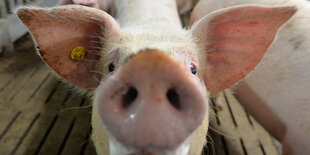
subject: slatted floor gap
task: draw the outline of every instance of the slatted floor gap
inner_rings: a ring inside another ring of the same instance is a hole
[[[17,51],[13,57],[0,58],[0,154],[33,155],[59,154],[66,155],[91,155],[96,154],[93,144],[90,139],[91,127],[91,104],[88,98],[77,94],[69,89],[64,83],[59,81],[54,75],[35,53],[30,37],[26,35],[20,41],[16,43]],[[209,114],[210,112],[210,123],[209,134],[205,137],[209,140],[204,149],[202,154],[233,155],[270,155],[279,154],[271,137],[240,105],[236,99],[228,89],[216,97],[210,99]]]

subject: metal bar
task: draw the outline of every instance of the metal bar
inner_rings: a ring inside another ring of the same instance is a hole
[[[6,4],[5,0],[0,0],[0,18],[4,18],[7,17],[7,11]]]
[[[13,9],[14,11],[15,5],[15,1],[13,0],[5,0],[8,2],[9,6],[9,12],[7,13],[10,13]]]
[[[22,0],[17,0],[17,2],[16,7],[17,7],[24,4],[24,1]]]
[[[31,0],[24,0],[26,4],[28,4],[32,2]]]

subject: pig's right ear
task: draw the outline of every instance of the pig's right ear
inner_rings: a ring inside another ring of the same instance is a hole
[[[296,11],[296,7],[291,6],[275,7],[249,6],[238,6],[216,11],[206,16],[194,24],[192,28],[192,32],[198,43],[202,48],[202,56],[203,56],[201,65],[204,81],[207,88],[211,93],[217,93],[231,86],[249,73],[261,60],[271,44],[274,40],[278,30],[285,22],[293,16]]]
[[[49,9],[33,8],[20,8],[17,13],[18,16],[30,31],[36,42],[39,53],[46,63],[56,72],[62,77],[68,81],[84,89],[94,89],[99,85],[101,76],[98,72],[100,72],[100,65],[98,64],[100,57],[100,53],[105,38],[120,35],[120,29],[118,23],[109,15],[103,11],[88,7],[78,6],[64,6],[62,7],[57,7]]]

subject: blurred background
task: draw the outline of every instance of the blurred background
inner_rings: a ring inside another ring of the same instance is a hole
[[[26,29],[23,25],[18,19],[17,16],[12,13],[13,12],[20,6],[22,5],[37,6],[48,7],[55,6],[58,2],[58,0],[0,0],[0,54],[3,55],[10,55],[14,53],[14,42],[16,41],[24,35],[26,34]]]

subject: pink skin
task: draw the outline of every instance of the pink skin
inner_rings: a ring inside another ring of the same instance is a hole
[[[145,149],[150,146],[154,146],[158,149],[163,149],[172,148],[181,143],[201,122],[204,117],[206,106],[206,98],[198,78],[193,78],[194,76],[185,67],[162,52],[154,50],[150,50],[135,55],[123,65],[115,75],[106,81],[102,88],[99,88],[99,92],[103,92],[98,96],[98,101],[103,104],[99,104],[99,110],[104,122],[119,141],[123,142],[127,146],[133,146],[138,148]],[[134,96],[132,90],[136,90],[136,94]],[[133,100],[125,100],[126,96]]]
[[[105,27],[111,31],[105,35],[119,35],[119,29],[118,25],[114,19],[104,12],[98,12],[97,10],[84,7],[77,6],[71,9],[64,7],[58,12],[51,10],[47,12],[40,10],[35,10],[31,11],[28,9],[19,9],[18,15],[22,18],[28,18],[24,22],[25,25],[29,25],[28,29],[33,32],[35,38],[37,38],[38,50],[41,56],[49,66],[61,76],[68,80],[69,82],[89,90],[94,89],[98,86],[99,82],[96,80],[89,80],[89,78],[96,79],[94,78],[100,79],[101,75],[93,71],[100,70],[101,66],[96,64],[100,58],[100,52],[98,48],[102,45],[98,43],[101,39],[94,37],[98,34],[102,34],[101,27]],[[70,52],[77,46],[83,46],[89,51],[84,60],[76,62],[68,59],[70,55]],[[75,12],[73,15],[66,12],[67,11]],[[43,27],[43,23],[50,23]],[[48,14],[49,18],[43,18]],[[110,22],[105,22],[105,20],[110,20]],[[59,18],[58,16],[62,16],[64,18]],[[84,16],[86,20],[82,20]],[[66,27],[65,30],[61,28]],[[90,12],[88,14],[84,12]],[[62,37],[63,35],[67,37]]]
[[[216,93],[226,89],[249,73],[261,59],[272,42],[279,27],[289,19],[295,12],[295,7],[282,7],[266,8],[254,6],[237,7],[219,11],[204,17],[187,32],[182,29],[178,19],[173,1],[166,1],[161,4],[156,4],[155,8],[150,7],[147,9],[156,9],[142,14],[139,19],[142,23],[157,22],[158,27],[167,28],[175,23],[176,34],[171,33],[169,40],[174,46],[166,45],[167,51],[161,50],[162,45],[156,49],[138,53],[142,47],[131,57],[129,52],[118,56],[123,60],[127,58],[112,74],[102,78],[101,85],[94,75],[100,79],[100,74],[94,74],[105,72],[105,59],[106,53],[102,54],[107,47],[121,48],[117,46],[126,46],[121,41],[128,39],[122,35],[118,23],[108,14],[98,9],[80,6],[68,6],[49,9],[29,8],[21,8],[18,12],[18,16],[31,32],[36,41],[41,56],[52,69],[68,81],[84,89],[96,89],[94,109],[99,111],[97,123],[107,128],[111,134],[122,144],[131,148],[162,152],[175,148],[193,133],[198,128],[205,131],[197,131],[204,133],[207,128],[199,128],[206,113],[208,104],[205,89],[201,83],[203,80],[209,92]],[[85,45],[87,52],[86,59],[79,61],[72,61],[69,56],[73,48],[78,45]],[[200,77],[192,75],[188,68],[189,64],[195,60],[199,60],[200,67],[198,68]],[[158,33],[154,38],[144,38],[150,47],[167,42],[156,39],[166,35]],[[191,49],[177,51],[175,47],[180,46],[180,40],[191,46]],[[121,13],[128,15],[132,11],[142,11],[144,8],[130,8]],[[173,15],[165,18],[163,12],[157,12],[160,6]],[[137,45],[145,43],[142,39],[141,42],[128,42],[128,49],[132,49],[133,43]],[[254,48],[238,46],[245,41]],[[253,18],[255,12],[264,13],[258,18]],[[105,135],[99,128],[94,128],[97,134]],[[154,25],[143,25],[142,28],[154,28]],[[260,29],[252,29],[253,25],[260,26]],[[96,146],[101,147],[100,142],[94,141]],[[146,22],[153,15],[155,20]],[[140,25],[131,21],[127,21],[129,24]],[[269,22],[276,16],[276,22]],[[144,2],[148,0],[135,1],[135,3]],[[235,20],[231,20],[230,15],[234,15]],[[188,54],[194,57],[189,61]],[[122,17],[123,22],[122,24],[126,23],[126,19]],[[245,22],[237,21],[245,18]],[[171,87],[174,93],[169,93]],[[97,46],[98,41],[103,42]],[[199,147],[202,148],[203,140]],[[136,34],[130,37],[139,36]]]
[[[296,11],[296,7],[276,7],[245,6],[233,7],[225,10],[217,11],[222,13],[219,17],[215,11],[207,16],[203,16],[194,10],[191,18],[191,22],[200,19],[200,23],[205,20],[208,25],[201,24],[198,28],[198,32],[197,35],[203,31],[209,38],[204,38],[205,48],[208,49],[208,55],[207,62],[209,67],[207,68],[204,76],[207,89],[212,93],[217,93],[235,83],[245,76],[256,67],[273,41],[280,26],[284,24]],[[224,73],[223,70],[227,70]]]

